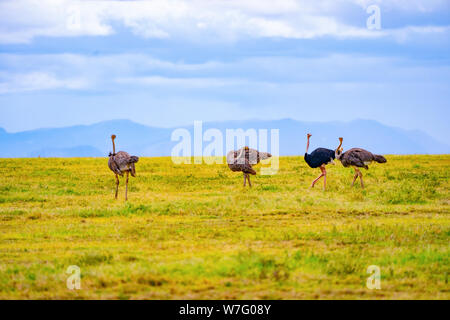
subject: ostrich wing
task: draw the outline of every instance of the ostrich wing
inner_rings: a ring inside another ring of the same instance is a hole
[[[135,168],[133,171],[134,163],[138,161],[138,159],[139,158],[130,156],[127,152],[126,152],[121,151],[116,154],[110,156],[108,164],[110,169],[115,173],[120,175],[124,175],[122,174],[127,171],[132,171],[130,172],[135,173]]]
[[[252,167],[247,160],[244,161],[246,162],[242,164],[238,163],[228,164],[229,168],[233,171],[236,172],[240,172],[256,175],[256,172]]]
[[[344,156],[345,162],[349,165],[355,165],[353,166],[368,168],[366,164],[364,163],[369,162],[370,162],[374,160],[374,158],[373,154],[366,150],[358,148],[354,148],[346,152]]]
[[[369,161],[373,161],[374,159],[374,155],[370,152],[366,150],[362,149],[355,149],[355,150],[358,154],[359,158],[364,162]]]
[[[260,154],[257,150],[253,149],[248,149],[246,152],[246,159],[248,159],[250,165],[255,165],[259,163],[260,163],[261,157],[260,159]]]
[[[108,167],[109,165],[110,170],[116,174],[120,175],[124,175],[123,174],[120,170],[119,167],[116,162],[113,155],[110,155],[109,158],[108,163]]]
[[[243,149],[236,151],[232,151],[228,153],[227,158],[227,164],[231,170],[236,172],[240,171],[246,173],[252,174],[253,175],[257,173],[253,170],[252,165],[257,163],[258,157],[256,149],[256,154],[252,153],[250,148],[249,152],[247,152]]]

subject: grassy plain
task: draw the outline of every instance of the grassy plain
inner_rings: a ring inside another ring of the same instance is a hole
[[[354,171],[338,166],[328,166],[329,189],[324,193],[319,182],[315,190],[309,188],[311,182],[320,172],[306,166],[301,157],[284,157],[280,159],[280,170],[277,175],[252,177],[253,189],[244,189],[242,175],[229,171],[226,165],[174,165],[169,158],[142,158],[137,166],[138,178],[130,180],[129,202],[125,204],[123,179],[118,201],[113,201],[114,177],[107,167],[107,159],[0,159],[0,299],[426,299],[450,299],[448,279],[450,268],[450,194],[449,189],[450,155],[437,156],[388,156],[388,163],[384,165],[374,164],[365,174],[366,189],[350,186]],[[67,269],[72,264],[82,268],[81,291],[71,291],[66,288]],[[366,288],[367,269],[371,264],[381,267],[381,290],[370,290]]]

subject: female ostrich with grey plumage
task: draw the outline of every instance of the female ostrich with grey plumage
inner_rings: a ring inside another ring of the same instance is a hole
[[[260,152],[254,149],[250,149],[249,147],[245,147],[238,150],[229,152],[227,155],[227,163],[230,169],[234,172],[243,172],[244,176],[244,188],[248,179],[249,186],[251,189],[252,185],[250,179],[250,175],[256,175],[256,171],[251,166],[258,164],[261,160],[265,160],[271,158],[272,156],[270,153]]]
[[[348,167],[353,166],[355,170],[355,175],[352,184],[352,188],[358,176],[360,177],[361,187],[364,188],[363,176],[359,168],[364,168],[367,170],[369,169],[368,164],[369,166],[372,162],[385,163],[388,161],[384,156],[380,155],[373,154],[366,150],[359,148],[354,148],[347,151],[343,154],[343,148],[341,148],[343,142],[343,138],[339,138],[340,142],[340,146],[336,151],[336,159],[341,161],[344,167]]]
[[[115,151],[115,144],[116,134],[111,136],[113,147],[113,153],[109,153],[109,158],[108,165],[111,170],[115,175],[116,179],[116,186],[115,199],[119,198],[118,197],[119,181],[119,175],[123,177],[124,173],[126,174],[126,185],[125,200],[127,200],[129,173],[132,177],[136,177],[136,172],[135,165],[140,159],[136,156],[131,156],[126,152],[120,150],[117,154]]]
[[[335,151],[329,149],[323,148],[319,148],[315,150],[310,154],[308,154],[309,147],[310,143],[311,134],[307,134],[307,145],[306,152],[304,158],[306,163],[312,168],[320,168],[322,173],[312,183],[311,187],[313,188],[318,181],[323,177],[324,179],[324,190],[326,190],[327,180],[327,176],[326,165],[331,164],[335,165],[334,158],[335,160]]]

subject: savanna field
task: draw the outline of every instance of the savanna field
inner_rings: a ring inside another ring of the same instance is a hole
[[[373,164],[369,171],[363,171],[367,188],[350,187],[354,171],[341,165],[328,166],[328,190],[324,193],[321,180],[313,190],[308,187],[321,171],[308,168],[302,157],[281,157],[278,175],[252,177],[253,189],[244,189],[242,174],[231,172],[226,165],[174,165],[170,158],[142,158],[137,165],[137,179],[130,178],[129,202],[124,201],[125,186],[122,178],[118,201],[114,200],[115,181],[105,159],[0,159],[0,299],[426,299],[450,299],[449,273],[450,269],[450,196],[449,187],[450,155],[437,156],[387,156],[388,164]],[[381,290],[370,290],[366,287],[367,269],[371,264],[381,267]],[[81,290],[73,291],[67,288],[67,268],[73,264],[81,268]]]

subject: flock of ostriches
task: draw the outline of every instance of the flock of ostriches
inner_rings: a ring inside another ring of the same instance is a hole
[[[340,160],[344,167],[354,167],[355,171],[355,175],[351,186],[353,186],[358,177],[360,178],[362,189],[364,185],[362,174],[359,168],[363,168],[368,169],[368,165],[374,162],[383,163],[387,162],[386,158],[380,155],[376,155],[366,150],[359,148],[354,148],[344,152],[342,146],[343,142],[343,138],[339,138],[340,144],[336,150],[323,148],[319,148],[308,154],[310,142],[311,134],[307,134],[307,146],[304,158],[306,163],[312,168],[320,168],[321,172],[318,178],[313,181],[311,187],[314,187],[317,182],[322,178],[324,179],[324,190],[326,189],[327,177],[326,165],[331,164],[335,165],[334,160]],[[230,169],[234,172],[243,172],[244,178],[244,188],[248,179],[249,187],[251,187],[250,175],[256,175],[256,171],[252,168],[261,161],[273,157],[270,153],[262,152],[246,147],[245,147],[238,150],[229,152],[227,156],[227,163]],[[116,188],[115,197],[117,200],[119,185],[119,176],[126,176],[126,185],[125,200],[128,200],[128,187],[129,175],[135,177],[136,173],[135,165],[140,159],[135,156],[131,156],[126,152],[123,151],[115,152],[115,142],[116,136],[112,135],[113,152],[109,154],[108,166],[115,175],[116,179]]]

